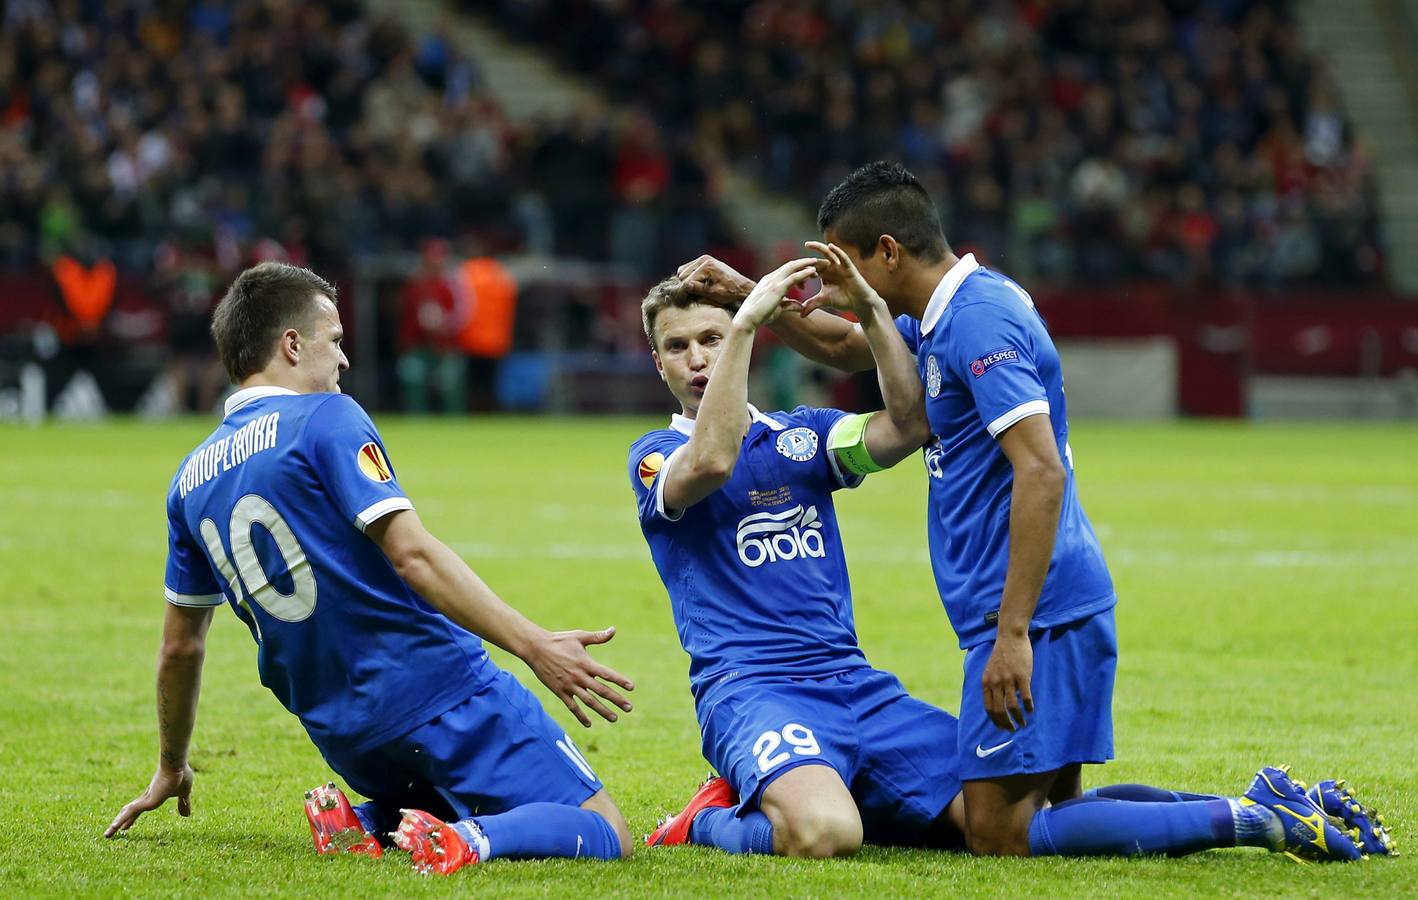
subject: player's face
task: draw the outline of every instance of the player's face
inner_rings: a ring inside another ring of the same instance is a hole
[[[884,299],[894,315],[897,311],[893,301],[895,268],[889,264],[887,254],[878,246],[870,258],[864,258],[858,248],[843,240],[841,235],[834,229],[828,229],[824,235],[824,240],[841,248],[849,257],[866,282]]]
[[[349,363],[342,349],[343,330],[337,310],[333,302],[321,294],[317,299],[317,307],[311,318],[310,335],[302,335],[299,362],[297,368],[309,392],[340,392],[339,381],[341,373],[349,368]]]
[[[715,362],[731,323],[731,315],[723,308],[704,305],[695,305],[685,308],[672,307],[661,311],[654,322],[658,348],[653,354],[662,378],[683,408],[685,415],[693,417],[699,408]]]

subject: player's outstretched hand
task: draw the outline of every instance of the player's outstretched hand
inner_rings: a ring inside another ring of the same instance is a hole
[[[865,318],[885,309],[885,305],[877,293],[863,278],[846,252],[836,245],[815,241],[807,241],[805,247],[822,255],[824,259],[816,261],[818,274],[822,281],[822,290],[801,304],[800,314],[805,315],[820,307],[826,307],[852,312],[860,318]]]
[[[783,308],[786,295],[793,288],[816,276],[816,265],[822,261],[814,258],[800,258],[786,262],[758,282],[735,314],[734,323],[756,328],[771,322]]]
[[[579,703],[592,710],[609,722],[617,721],[617,714],[603,703],[602,699],[626,712],[632,711],[632,704],[610,684],[633,692],[634,686],[630,680],[616,671],[595,661],[585,648],[590,645],[607,643],[615,636],[614,626],[596,632],[577,630],[549,633],[529,650],[524,659],[539,679],[556,694],[583,726],[590,727],[593,721]]]
[[[989,718],[999,728],[1011,732],[1026,725],[1026,713],[1032,715],[1034,709],[1031,690],[1032,674],[1032,646],[1026,634],[1023,638],[998,637],[982,676],[983,703]]]
[[[160,766],[157,770],[145,792],[122,808],[103,834],[108,839],[120,832],[128,830],[142,813],[160,808],[169,798],[177,797],[177,813],[184,817],[192,815],[191,793],[195,774],[190,766],[185,765],[179,772]]]
[[[692,295],[713,304],[728,307],[736,307],[750,294],[755,285],[753,280],[744,276],[725,263],[709,255],[704,255],[679,267],[676,275]]]

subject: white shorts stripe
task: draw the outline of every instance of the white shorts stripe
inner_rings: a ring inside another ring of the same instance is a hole
[[[587,779],[594,781],[596,777],[589,765],[580,754],[570,743],[569,736],[564,740],[557,739],[556,744],[572,763],[584,774]]]

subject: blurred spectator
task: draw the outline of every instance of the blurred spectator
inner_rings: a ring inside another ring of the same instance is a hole
[[[176,409],[194,412],[211,412],[227,382],[226,374],[216,357],[209,331],[212,307],[224,287],[215,260],[204,255],[199,249],[178,244],[169,244],[159,248],[156,260],[154,285],[156,292],[166,300],[168,316],[168,358],[167,375]]]
[[[468,410],[466,397],[467,363],[458,341],[466,318],[466,309],[455,287],[456,274],[449,270],[449,250],[446,240],[426,239],[421,250],[421,264],[402,289],[397,369],[406,413],[423,414],[432,410],[429,397],[430,391],[437,392],[440,410],[448,414],[461,414]]]

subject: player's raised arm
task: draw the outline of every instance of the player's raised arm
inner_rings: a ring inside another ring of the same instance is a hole
[[[615,634],[614,627],[595,632],[580,631],[548,632],[500,599],[461,558],[427,530],[413,509],[392,512],[371,523],[364,532],[382,549],[401,578],[438,610],[465,629],[520,657],[586,728],[592,721],[577,701],[612,723],[618,716],[602,699],[628,713],[633,705],[610,684],[631,692],[634,686],[630,679],[592,659],[585,647],[608,642]]]
[[[870,346],[861,328],[848,320],[822,310],[806,310],[805,314],[779,316],[768,323],[773,332],[794,351],[813,361],[847,372],[867,371],[876,364]],[[681,266],[677,274],[691,293],[708,301],[731,308],[742,302],[754,288],[754,282],[718,259],[705,255]]]
[[[665,480],[663,494],[666,507],[682,510],[698,502],[720,488],[731,477],[741,449],[746,422],[748,368],[756,330],[776,316],[789,289],[816,275],[813,259],[803,258],[785,263],[754,286],[736,312],[711,371],[702,373],[707,378],[693,436],[673,457],[673,462],[661,476]],[[694,350],[687,342],[682,349],[670,335],[658,351],[662,359],[668,354]]]
[[[925,411],[923,389],[915,361],[904,342],[883,299],[865,282],[848,255],[835,245],[810,240],[805,246],[826,258],[817,266],[824,285],[816,302],[853,312],[860,320],[859,330],[867,341],[878,372],[878,379],[886,409],[884,414],[873,414],[855,434],[850,431],[837,435],[839,445],[831,448],[846,460],[854,471],[867,472],[890,467],[918,450],[931,435]]]
[[[156,693],[160,751],[159,764],[148,787],[143,793],[122,808],[103,834],[107,838],[130,828],[143,813],[159,808],[170,798],[178,798],[177,810],[180,816],[191,816],[191,796],[194,774],[188,762],[188,751],[197,709],[205,651],[205,637],[212,618],[213,607],[190,607],[168,603],[166,611],[158,668]]]

